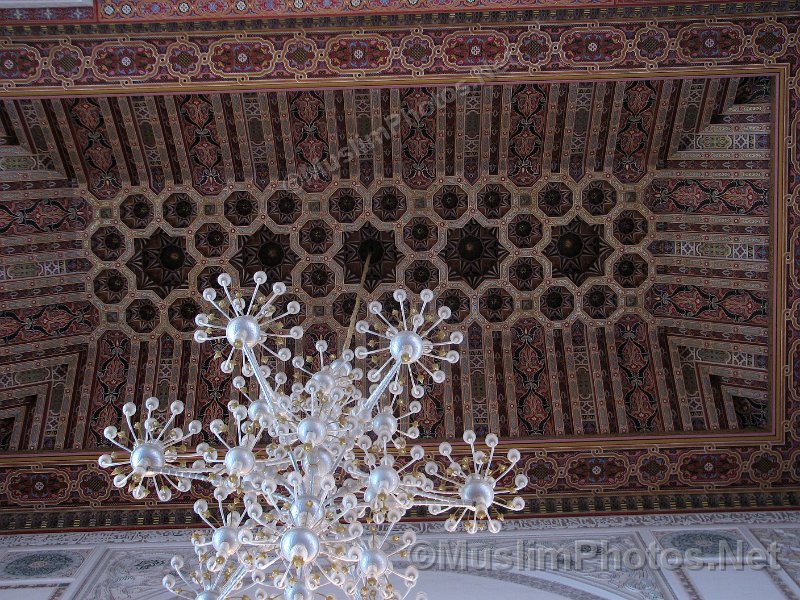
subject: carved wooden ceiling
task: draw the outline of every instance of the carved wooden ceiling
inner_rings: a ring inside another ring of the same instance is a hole
[[[246,280],[259,269],[286,283],[305,309],[296,318],[310,333],[296,352],[309,354],[315,338],[342,343],[368,253],[364,298],[388,302],[395,287],[436,290],[465,334],[461,364],[452,367],[451,384],[426,391],[419,427],[425,440],[455,439],[466,427],[520,441],[526,452],[531,512],[583,512],[747,504],[748,495],[786,488],[776,504],[794,503],[793,442],[784,443],[787,432],[785,285],[775,240],[785,234],[775,174],[777,76],[730,72],[722,76],[577,78],[572,81],[485,82],[459,86],[385,86],[259,91],[5,99],[0,106],[0,458],[4,471],[0,512],[10,528],[38,522],[25,511],[36,505],[75,522],[86,526],[80,502],[96,503],[110,525],[139,518],[90,461],[103,444],[102,429],[120,419],[122,403],[152,395],[185,400],[189,418],[218,419],[234,392],[208,349],[191,341],[197,294],[225,269]],[[159,519],[183,522],[192,516],[166,510]],[[709,501],[709,489],[726,491]]]

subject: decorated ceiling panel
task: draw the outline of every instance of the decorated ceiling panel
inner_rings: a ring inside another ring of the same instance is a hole
[[[381,86],[377,78],[338,88],[303,85],[283,91],[160,90],[169,93],[91,94],[92,80],[77,95],[8,97],[0,105],[0,379],[0,462],[5,470],[0,515],[11,528],[68,514],[79,524],[89,517],[75,508],[88,501],[99,506],[107,525],[133,522],[134,512],[113,509],[126,493],[107,490],[107,476],[90,465],[103,443],[102,429],[120,419],[122,403],[152,395],[186,401],[188,418],[217,419],[234,393],[212,347],[192,342],[198,294],[226,270],[245,283],[259,269],[289,286],[289,298],[305,305],[289,324],[302,324],[311,334],[294,352],[312,356],[314,339],[342,344],[363,278],[362,303],[378,299],[391,308],[393,288],[434,289],[465,334],[461,363],[451,367],[450,385],[426,391],[418,424],[425,443],[457,438],[467,427],[521,441],[526,457],[531,512],[651,510],[680,506],[795,504],[794,388],[785,382],[793,337],[793,293],[783,280],[794,219],[786,220],[785,169],[787,88],[798,83],[771,67],[693,70],[667,77],[626,77],[624,72],[474,81],[459,86],[420,82]],[[147,516],[177,523],[193,517],[180,509]],[[34,504],[54,509],[44,517],[24,516]],[[478,36],[468,43],[485,53],[495,46]],[[51,83],[42,70],[33,89],[47,91]]]

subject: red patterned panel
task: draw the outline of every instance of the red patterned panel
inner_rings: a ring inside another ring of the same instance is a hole
[[[517,416],[520,423],[520,429],[527,435],[549,435],[554,433],[554,426],[552,418],[552,399],[545,350],[544,330],[539,322],[534,319],[519,320],[512,328],[511,347],[513,362],[513,372],[517,406]]]
[[[328,131],[324,99],[320,92],[289,92],[288,97],[290,123],[294,148],[298,178],[303,189],[313,192],[323,191],[329,185],[331,177],[329,160]]]
[[[436,173],[436,100],[431,90],[424,88],[415,88],[401,90],[401,111],[405,117],[401,122],[402,161],[403,179],[411,187],[417,189],[427,189],[435,179]]]
[[[11,236],[16,235],[78,231],[84,230],[93,217],[93,209],[84,198],[47,198],[31,200],[22,199],[18,200],[5,200],[0,203],[0,234]]]
[[[766,184],[745,180],[659,179],[655,179],[645,190],[645,204],[653,211],[660,214],[683,213],[726,215],[741,215],[764,216],[768,214],[768,188]]]
[[[61,303],[37,307],[31,307],[14,310],[0,310],[0,340],[5,344],[19,344],[57,337],[65,337],[90,333],[98,325],[98,316],[97,309],[90,303],[85,301]]]
[[[93,388],[89,408],[89,434],[84,445],[85,448],[103,447],[109,445],[103,435],[104,428],[110,425],[117,426],[124,420],[121,408],[126,401],[134,399],[126,397],[125,386],[127,382],[131,356],[131,347],[129,338],[121,331],[108,331],[97,341],[97,354]]]
[[[180,118],[180,126],[189,159],[194,187],[203,194],[214,195],[221,191],[226,182],[224,169],[222,163],[223,159],[219,139],[219,133],[211,100],[207,95],[192,95],[188,96],[177,96],[175,100]]]
[[[646,307],[654,316],[665,316],[725,323],[740,323],[754,325],[767,325],[768,299],[763,292],[741,289],[718,289],[693,285],[657,284],[647,291],[646,300]]]
[[[59,504],[69,499],[70,485],[68,475],[61,471],[53,469],[45,469],[34,471],[25,470],[10,471],[6,476],[7,494],[10,502],[21,505],[28,504],[41,504],[45,501],[49,504]]]
[[[625,183],[634,183],[640,180],[647,170],[647,162],[652,141],[659,94],[662,83],[646,80],[629,82],[626,86],[613,160],[613,172],[619,180]]]
[[[121,172],[111,145],[102,108],[96,99],[84,98],[64,101],[78,148],[78,152],[83,163],[89,188],[99,199],[108,199],[116,196],[123,184]]]
[[[513,182],[521,186],[530,186],[538,180],[540,175],[544,140],[544,133],[547,116],[547,86],[538,84],[531,85],[515,85],[511,97],[511,109],[509,135],[508,175]]]
[[[627,417],[629,430],[637,432],[648,432],[661,430],[660,413],[656,389],[649,337],[647,324],[637,315],[628,315],[619,320],[614,327],[615,342],[625,410]]]

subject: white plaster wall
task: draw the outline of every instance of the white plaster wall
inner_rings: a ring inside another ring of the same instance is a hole
[[[643,551],[649,544],[656,548],[697,548],[702,556],[700,570],[650,568],[632,569],[622,565],[604,567],[594,559],[585,560],[580,570],[573,568],[536,568],[519,563],[488,569],[461,562],[465,571],[453,570],[454,563],[434,559],[421,573],[417,590],[426,592],[430,600],[498,600],[503,599],[580,600],[800,600],[800,512],[746,513],[595,518],[529,519],[507,521],[504,531],[495,536],[474,536],[445,534],[439,524],[414,524],[420,544],[433,549],[463,547],[469,552],[506,550],[513,555],[520,544],[568,551],[587,543],[603,543],[620,550]],[[0,600],[171,600],[172,596],[159,586],[173,555],[190,552],[186,530],[97,532],[0,536]],[[736,569],[710,550],[721,539],[745,549],[766,549],[772,542],[778,545],[778,570]]]

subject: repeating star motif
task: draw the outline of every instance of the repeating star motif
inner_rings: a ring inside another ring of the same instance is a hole
[[[239,236],[239,250],[230,262],[239,272],[244,281],[248,280],[258,271],[267,272],[268,280],[273,282],[282,281],[288,284],[291,280],[291,272],[298,260],[296,253],[290,248],[289,235],[275,233],[263,226],[250,236]]]
[[[372,223],[368,223],[357,231],[344,234],[343,246],[335,256],[335,262],[343,267],[345,283],[350,284],[358,284],[361,279],[366,258],[370,255],[370,263],[364,283],[365,290],[372,291],[379,283],[392,282],[396,281],[396,267],[398,260],[398,254],[395,242],[394,231],[379,231]]]
[[[581,285],[588,277],[604,275],[604,262],[613,252],[612,247],[603,239],[603,225],[588,224],[580,218],[576,218],[565,225],[553,226],[551,240],[545,248],[543,252],[552,264],[552,272],[554,277],[565,277],[569,279],[576,285]]]
[[[134,254],[126,265],[135,274],[138,290],[152,290],[163,299],[173,290],[188,287],[188,275],[195,264],[195,260],[186,250],[186,238],[182,236],[174,237],[158,228],[149,238],[135,238],[134,243]]]
[[[483,226],[473,219],[458,229],[447,230],[447,241],[440,254],[447,265],[449,273],[451,279],[465,281],[471,288],[477,288],[485,280],[499,278],[500,263],[508,256],[508,250],[498,241],[497,228]]]

